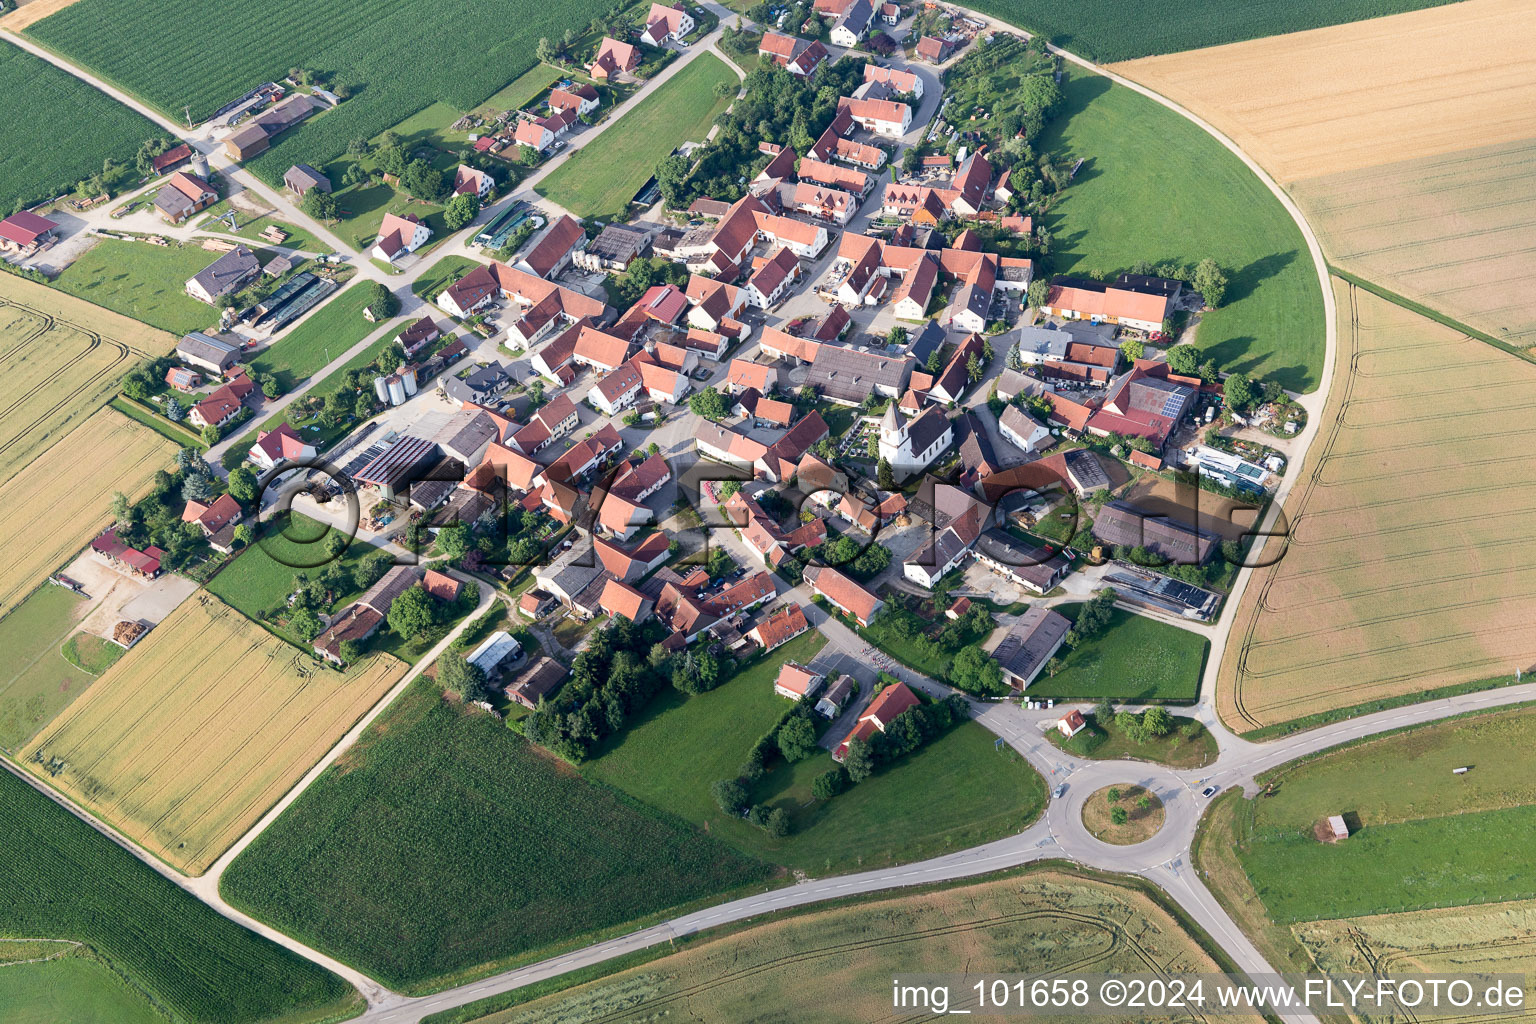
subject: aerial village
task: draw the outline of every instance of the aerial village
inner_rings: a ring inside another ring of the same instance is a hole
[[[668,156],[619,217],[582,218],[515,183],[532,168],[579,158],[583,136],[603,131],[610,86],[641,87],[645,60],[683,60],[716,22],[688,4],[653,4],[638,37],[601,39],[588,62],[528,109],[473,119],[469,160],[432,171],[467,217],[451,229],[409,212],[384,212],[361,258],[288,251],[264,263],[249,244],[224,242],[185,283],[185,295],[210,306],[207,329],[188,332],[139,390],[155,411],[198,431],[208,450],[173,509],[186,531],[146,529],[153,516],[119,508],[90,555],[146,581],[177,569],[204,580],[247,556],[259,520],[290,508],[394,559],[361,573],[362,595],[332,608],[335,592],[303,569],[269,623],[326,664],[342,666],[392,640],[404,595],[424,592],[438,624],[459,620],[485,589],[514,608],[508,624],[465,652],[474,699],[558,752],[574,757],[618,724],[591,725],[590,681],[571,683],[572,666],[595,641],[653,655],[680,685],[708,688],[816,629],[830,641],[815,657],[776,666],[772,690],[817,717],[819,744],[833,761],[860,760],[897,717],[953,689],[978,698],[1034,700],[1077,651],[1118,642],[1105,610],[1169,624],[1210,621],[1220,608],[1305,415],[1277,388],[1223,374],[1196,347],[1201,316],[1222,301],[1219,267],[1174,276],[1150,265],[1106,279],[1050,273],[1038,173],[1017,158],[1033,127],[951,104],[967,56],[1006,47],[1043,83],[1059,76],[1054,57],[933,6],[821,0],[791,9],[764,5],[762,30],[724,29],[719,44],[755,63],[739,107],[759,79],[806,101],[829,82],[841,91],[819,134],[796,127],[749,147],[732,133]],[[390,327],[389,343],[324,394],[259,369],[263,353],[326,311],[358,272],[373,296],[355,315]],[[268,83],[223,114],[218,159],[242,164],[293,124],[350,99]],[[130,215],[169,232],[222,201],[207,155],[181,144],[153,157],[154,201]],[[58,224],[23,210],[0,223],[11,263],[41,266],[69,242]],[[292,207],[325,222],[344,184],[299,163],[282,177]],[[153,622],[126,623],[135,642]]]

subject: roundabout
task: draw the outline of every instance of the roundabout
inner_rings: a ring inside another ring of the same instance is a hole
[[[1118,846],[1136,845],[1151,839],[1162,827],[1166,816],[1162,802],[1155,794],[1138,786],[1108,786],[1089,795],[1083,809],[1083,825],[1094,838],[1102,842]]]

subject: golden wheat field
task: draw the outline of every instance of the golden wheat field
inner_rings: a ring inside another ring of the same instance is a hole
[[[1519,140],[1294,182],[1290,192],[1309,218],[1331,260],[1342,268],[1424,304],[1509,343],[1525,347],[1536,344],[1536,172],[1536,140]]]
[[[1255,572],[1238,609],[1219,673],[1218,708],[1225,722],[1242,732],[1376,700],[1527,671],[1536,663],[1536,494],[1536,463],[1526,446],[1527,423],[1536,407],[1536,367],[1339,281],[1335,285],[1341,321],[1337,370],[1319,432],[1285,507],[1292,529],[1283,559]]]
[[[200,874],[292,786],[406,671],[404,663],[382,654],[342,673],[327,669],[205,592],[197,593],[148,634],[22,751],[21,761],[177,869]]]
[[[892,1008],[892,973],[1031,972],[1040,971],[1177,973],[1218,969],[1187,932],[1146,896],[1134,890],[1053,870],[1040,870],[1018,877],[921,894],[890,897],[863,904],[771,921],[727,936],[699,941],[679,954],[480,1019],[476,1024],[562,1024],[601,1020],[613,1024],[671,1019],[848,1022],[930,1019],[929,1015]]]
[[[35,313],[79,330],[113,340],[142,355],[161,356],[171,351],[179,340],[170,333],[35,282],[7,274],[0,274],[0,301],[24,307]]]
[[[1374,973],[1401,975],[1491,973],[1523,974],[1528,978],[1523,1009],[1457,1016],[1458,1023],[1528,1019],[1536,1014],[1536,901],[1512,902],[1356,918],[1308,922],[1293,926],[1291,931],[1319,968],[1331,974]],[[1384,1014],[1359,1014],[1358,1019],[1369,1024],[1386,1024],[1391,1018]]]
[[[177,446],[158,434],[111,409],[103,407],[0,484],[0,615],[7,613],[50,574],[64,564],[111,521],[109,507],[114,490],[136,498],[148,490],[157,471],[171,467]]]
[[[1536,6],[1522,0],[1470,0],[1420,11],[1216,47],[1142,59],[1112,66],[1114,70],[1184,105],[1219,128],[1283,183],[1386,163],[1536,137]]]

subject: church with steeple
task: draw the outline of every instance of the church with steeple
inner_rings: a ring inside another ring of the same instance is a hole
[[[953,425],[939,406],[930,406],[909,421],[903,423],[895,408],[895,403],[890,403],[881,421],[878,445],[879,456],[890,464],[895,477],[899,481],[922,471],[954,442]]]

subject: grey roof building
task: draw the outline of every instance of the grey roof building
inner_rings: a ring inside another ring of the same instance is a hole
[[[815,360],[806,370],[806,383],[816,388],[824,397],[844,404],[859,405],[873,393],[889,397],[898,397],[906,388],[915,364],[912,355],[892,356],[882,352],[872,352],[834,345],[822,345],[817,352]]]
[[[1101,509],[1091,528],[1094,537],[1113,547],[1143,548],[1152,555],[1176,564],[1204,564],[1216,548],[1219,538],[1212,534],[1155,514],[1144,512],[1122,501],[1110,501]]]
[[[221,376],[237,363],[240,351],[239,347],[201,332],[193,332],[184,336],[178,344],[176,354],[181,362]]]
[[[328,177],[307,164],[295,164],[284,175],[284,185],[296,195],[302,198],[311,188],[326,193],[332,192],[332,185]]]
[[[420,570],[413,566],[394,566],[358,600],[358,604],[373,610],[386,618],[390,608],[397,598],[420,580]]]
[[[186,282],[186,291],[193,297],[209,303],[235,291],[260,271],[260,262],[251,250],[242,245],[227,252]]]
[[[477,410],[463,410],[450,419],[438,436],[439,443],[447,454],[467,465],[476,465],[480,454],[492,440],[499,440],[499,431],[494,420],[486,412]]]
[[[1036,364],[1049,360],[1065,360],[1068,345],[1074,341],[1073,335],[1064,330],[1037,327],[1025,325],[1018,328],[1015,333],[1014,344],[1019,354],[1021,361],[1027,364]]]
[[[1002,670],[1004,680],[1017,689],[1025,689],[1061,646],[1072,623],[1059,613],[1035,605],[1027,610],[1009,629],[992,653]]]
[[[975,557],[989,568],[1038,594],[1045,594],[1059,584],[1071,572],[1071,564],[1062,554],[1025,543],[998,529],[987,529],[982,533],[973,549]]]

